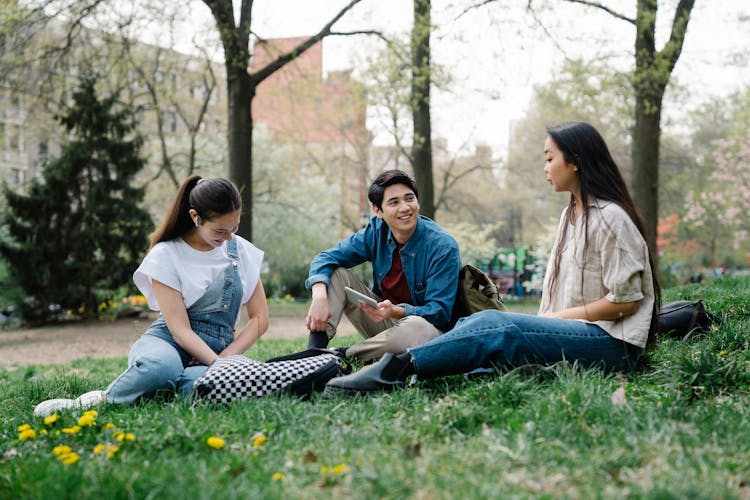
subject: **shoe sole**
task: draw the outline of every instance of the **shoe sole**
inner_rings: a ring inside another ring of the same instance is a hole
[[[397,385],[387,386],[375,389],[356,389],[337,386],[330,385],[326,385],[323,395],[327,395],[332,397],[337,396],[348,396],[348,397],[360,395],[364,396],[379,393],[389,393],[396,389],[400,389],[404,387],[403,385]]]

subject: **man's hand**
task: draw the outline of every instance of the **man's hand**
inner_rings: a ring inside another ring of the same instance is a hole
[[[359,307],[375,322],[380,322],[387,318],[392,318],[399,319],[403,317],[404,313],[404,309],[391,303],[390,300],[385,300],[378,303],[377,308],[361,302],[359,303]]]
[[[312,288],[312,301],[306,319],[306,326],[311,331],[326,331],[328,320],[332,315],[328,302],[326,285],[323,283],[316,283]]]

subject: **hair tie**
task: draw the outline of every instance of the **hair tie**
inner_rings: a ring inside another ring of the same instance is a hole
[[[198,185],[205,181],[205,178],[200,178],[196,183],[196,185]]]

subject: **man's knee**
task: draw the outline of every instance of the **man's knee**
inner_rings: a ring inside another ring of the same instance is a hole
[[[330,283],[338,282],[345,283],[345,284],[349,282],[349,276],[351,273],[349,270],[343,267],[335,268],[330,277]]]
[[[421,317],[417,316],[409,316],[402,319],[396,327],[390,329],[389,334],[385,342],[388,352],[405,352],[406,349],[421,345],[441,335],[442,332],[428,321]]]
[[[399,322],[398,328],[402,333],[404,335],[418,337],[426,337],[433,338],[439,336],[442,332],[439,330],[427,320],[420,316],[407,316]]]

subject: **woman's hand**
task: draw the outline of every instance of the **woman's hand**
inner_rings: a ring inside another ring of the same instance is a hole
[[[221,352],[219,356],[221,357],[238,354],[242,354],[254,344],[268,330],[269,319],[268,306],[262,282],[259,280],[255,290],[252,296],[245,305],[248,315],[248,321],[235,337],[234,341]]]

